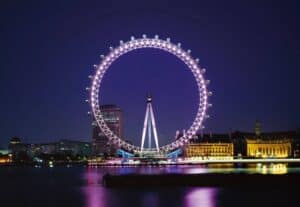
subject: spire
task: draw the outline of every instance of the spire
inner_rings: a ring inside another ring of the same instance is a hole
[[[255,134],[256,136],[260,136],[261,132],[261,128],[260,121],[259,123],[256,119],[255,126]]]

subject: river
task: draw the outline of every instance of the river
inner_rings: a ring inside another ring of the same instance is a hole
[[[0,207],[15,206],[42,207],[46,206],[57,207],[64,207],[68,206],[75,207],[79,206],[90,207],[118,207],[122,206],[139,207],[141,206],[150,207],[160,206],[165,207],[202,207],[235,206],[297,206],[299,203],[299,189],[281,188],[266,189],[254,188],[249,189],[245,188],[221,188],[199,187],[187,187],[129,188],[104,188],[101,181],[102,177],[105,173],[119,174],[138,173],[152,174],[150,173],[255,173],[270,174],[300,173],[300,168],[296,167],[289,167],[282,164],[269,166],[261,165],[239,168],[231,166],[173,166],[155,167],[151,166],[135,167],[102,167],[98,168],[84,167],[63,167],[43,168],[21,167],[4,167],[0,168]]]

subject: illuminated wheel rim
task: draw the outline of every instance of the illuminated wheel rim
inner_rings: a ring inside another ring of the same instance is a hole
[[[120,41],[120,45],[115,48],[110,47],[110,52],[105,56],[101,55],[102,60],[99,65],[94,65],[96,71],[94,75],[89,77],[92,79],[91,87],[87,89],[90,90],[90,103],[92,108],[92,112],[96,122],[109,141],[120,148],[136,153],[140,153],[142,148],[128,143],[113,133],[106,124],[100,109],[99,98],[99,92],[102,79],[105,73],[113,62],[122,55],[134,50],[144,48],[153,48],[162,50],[174,55],[186,64],[193,74],[198,87],[199,99],[199,103],[196,116],[192,124],[185,134],[184,134],[175,141],[159,148],[159,153],[166,153],[174,150],[189,142],[197,132],[198,130],[203,128],[203,121],[207,118],[206,111],[211,104],[208,103],[208,97],[212,93],[207,91],[207,84],[210,82],[204,78],[205,69],[203,69],[198,65],[199,60],[193,58],[190,54],[190,50],[186,51],[182,49],[180,43],[176,45],[170,42],[170,39],[165,40],[159,39],[157,35],[153,38],[147,38],[145,34],[143,37],[138,39],[131,37],[131,40],[126,42]],[[151,151],[156,151],[155,147],[154,149],[145,149]]]

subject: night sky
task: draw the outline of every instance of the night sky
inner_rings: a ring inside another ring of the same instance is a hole
[[[212,81],[208,88],[214,93],[210,100],[213,106],[209,111],[211,118],[205,122],[205,132],[227,132],[231,130],[253,131],[255,119],[261,122],[263,131],[274,131],[293,130],[300,127],[299,62],[299,5],[294,1],[248,1],[194,1],[170,1],[165,3],[152,1],[145,3],[123,1],[119,2],[113,1],[63,1],[47,1],[35,1],[1,1],[0,10],[1,31],[0,88],[0,147],[6,147],[10,136],[20,136],[24,142],[50,142],[63,138],[91,141],[91,117],[86,116],[90,108],[84,101],[88,96],[85,89],[90,83],[88,77],[94,71],[92,65],[99,63],[101,54],[107,54],[109,46],[116,46],[120,40],[129,40],[132,35],[139,37],[144,33],[151,37],[157,34],[164,39],[170,37],[172,42],[181,42],[183,48],[192,50],[192,56],[200,58],[200,65],[208,70],[205,77]],[[116,104],[124,110],[125,136],[136,144],[140,143],[144,115],[146,107],[145,101],[147,93],[152,93],[154,111],[157,121],[158,134],[161,143],[165,143],[173,139],[176,129],[187,129],[193,120],[197,109],[197,97],[196,84],[191,73],[183,63],[170,54],[154,49],[140,49],[127,54],[117,60],[108,71],[104,78],[100,96],[101,103]]]

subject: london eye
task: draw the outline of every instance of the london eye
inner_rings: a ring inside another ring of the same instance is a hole
[[[191,57],[191,50],[185,50],[182,48],[180,43],[176,44],[172,43],[168,37],[166,40],[160,39],[156,34],[154,38],[150,38],[143,34],[142,38],[131,37],[131,40],[125,42],[121,40],[119,45],[115,48],[111,47],[107,55],[101,55],[101,59],[100,63],[94,66],[96,70],[94,75],[90,76],[91,80],[91,85],[88,89],[90,93],[89,102],[92,109],[92,113],[97,124],[102,131],[111,143],[124,150],[138,154],[143,150],[140,146],[136,146],[125,141],[113,133],[107,125],[101,112],[99,99],[100,87],[104,75],[112,63],[121,56],[134,50],[152,48],[159,49],[174,55],[187,65],[196,80],[199,97],[198,108],[192,124],[187,131],[174,141],[166,145],[159,147],[157,153],[164,154],[176,150],[189,142],[197,132],[200,129],[204,128],[203,123],[205,119],[209,117],[207,114],[207,109],[212,105],[208,103],[208,98],[212,93],[207,88],[209,81],[204,78],[204,74],[206,70],[199,65],[199,59]]]

